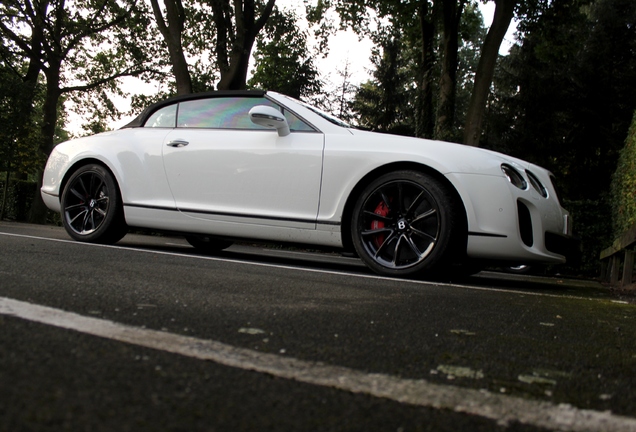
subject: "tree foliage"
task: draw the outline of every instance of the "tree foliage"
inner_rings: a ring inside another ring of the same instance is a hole
[[[326,16],[326,11],[332,9],[336,11],[343,23],[361,34],[368,34],[377,41],[381,41],[386,28],[399,29],[404,46],[415,53],[411,59],[416,66],[417,74],[412,81],[415,86],[416,102],[413,106],[417,136],[430,138],[451,139],[456,136],[454,129],[456,115],[457,75],[459,64],[459,51],[462,37],[461,24],[465,10],[470,10],[473,14],[476,9],[476,2],[464,0],[412,0],[408,1],[392,0],[355,1],[343,0],[322,0],[314,7],[309,9],[309,17],[318,22]],[[495,19],[480,49],[480,60],[474,75],[474,86],[467,113],[464,139],[467,144],[478,145],[481,134],[482,115],[489,92],[500,45],[512,18],[518,0],[494,0],[496,6]],[[370,24],[375,17],[375,26]]]
[[[216,31],[216,40],[215,51],[217,65],[220,71],[221,77],[217,87],[220,91],[231,89],[238,90],[246,88],[247,75],[252,48],[259,33],[265,25],[274,7],[275,0],[267,0],[267,2],[256,0],[208,0],[212,10],[212,17]]]
[[[219,74],[221,78],[216,85],[217,90],[245,90],[249,65],[253,47],[259,34],[269,19],[274,7],[275,0],[198,0],[194,1],[172,0],[163,0],[163,8],[158,0],[150,0],[152,5],[154,20],[161,35],[167,56],[172,72],[173,83],[177,94],[183,94],[212,89]]]
[[[3,59],[15,62],[8,65],[24,83],[26,104],[33,106],[36,87],[42,73],[45,78],[38,155],[43,161],[54,147],[62,95],[74,92],[85,92],[111,85],[111,90],[118,91],[112,82],[119,77],[142,73],[145,69],[144,62],[146,53],[142,48],[145,13],[134,0],[127,2],[111,0],[78,0],[71,2],[5,0],[0,6],[0,32],[9,45],[5,49],[9,54]],[[46,209],[37,193],[31,211],[31,221],[45,221]],[[72,80],[68,75],[72,70]]]
[[[253,74],[248,83],[250,87],[266,89],[279,92],[297,98],[307,98],[320,92],[322,84],[314,60],[314,56],[310,51],[307,43],[308,33],[300,29],[297,15],[292,12],[282,12],[275,8],[264,29],[263,33],[257,42],[257,46],[254,56],[255,61]]]
[[[192,81],[185,54],[183,45],[184,33],[186,21],[186,10],[181,0],[164,0],[165,10],[165,15],[160,6],[158,0],[150,0],[156,24],[161,34],[166,45],[171,65],[176,87],[176,94],[187,94],[192,93]],[[189,25],[195,24],[190,21]]]
[[[497,99],[493,101],[488,141],[491,147],[503,150],[547,167],[564,179],[564,193],[573,199],[595,198],[609,191],[609,181],[628,130],[636,99],[636,2],[628,0],[580,0],[546,2],[544,8],[534,21],[526,21],[521,45],[513,49],[500,72],[497,83]]]
[[[354,107],[362,125],[373,130],[392,130],[404,134],[421,135],[423,130],[428,130],[432,137],[449,141],[461,141],[461,132],[472,89],[473,77],[479,57],[479,51],[485,32],[480,11],[474,3],[467,3],[459,20],[458,28],[454,30],[457,37],[456,57],[449,62],[439,59],[432,64],[426,92],[419,84],[422,72],[418,63],[421,52],[418,47],[412,47],[412,41],[397,28],[387,28],[374,36],[378,44],[373,53],[372,66],[373,79],[361,85]],[[396,104],[394,108],[396,123],[390,126],[379,118],[386,110],[382,105],[374,106],[381,98],[394,100]],[[437,120],[423,120],[422,111],[429,111],[435,113]],[[427,103],[427,96],[423,93],[440,95],[432,101],[430,108],[423,108]],[[441,36],[437,39],[435,52],[444,52],[443,43]]]
[[[416,52],[413,58],[415,75],[411,77],[417,90],[417,110],[412,113],[416,124],[417,136],[432,137],[434,132],[434,117],[433,98],[435,54],[436,24],[433,7],[428,0],[421,0],[404,2],[397,0],[350,1],[340,0],[322,0],[314,7],[308,7],[308,19],[316,23],[322,23],[320,35],[326,37],[335,27],[324,25],[329,10],[334,10],[340,18],[342,25],[349,27],[359,34],[368,36],[379,45],[386,35],[392,33],[388,28],[400,33],[400,38],[405,49]]]
[[[5,63],[0,63],[0,144],[0,172],[10,173],[15,172],[24,175],[35,173],[42,162],[36,158],[36,152],[39,132],[35,118],[31,113],[37,109],[18,102],[26,98],[33,98],[33,104],[41,107],[41,95],[33,95],[31,91],[11,68]]]
[[[409,83],[406,60],[402,54],[402,43],[398,36],[389,37],[382,43],[381,50],[376,48],[373,53],[372,62],[374,66],[373,79],[361,84],[355,96],[353,103],[353,109],[358,115],[358,124],[363,127],[375,131],[408,135],[413,135],[415,131],[414,124],[411,120],[409,113],[413,112],[412,104],[414,100],[409,95],[414,90]]]
[[[499,49],[513,17],[515,8],[520,0],[495,0],[496,6],[492,23],[483,44],[478,65],[475,74],[474,85],[466,117],[463,143],[474,146],[479,145],[482,132],[482,124],[496,64],[499,57]]]
[[[613,176],[611,188],[612,206],[613,236],[618,237],[625,231],[636,223],[636,110],[631,125],[624,147],[620,152],[616,171]]]

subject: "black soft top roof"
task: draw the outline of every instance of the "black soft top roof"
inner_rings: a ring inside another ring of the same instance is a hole
[[[150,116],[156,111],[164,107],[178,102],[218,97],[263,97],[266,93],[266,91],[260,90],[228,90],[226,91],[212,91],[175,96],[158,102],[153,104],[147,108],[131,122],[122,127],[122,129],[129,128],[142,127],[148,118]]]

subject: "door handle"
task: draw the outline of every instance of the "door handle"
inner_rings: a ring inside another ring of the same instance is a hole
[[[180,139],[176,139],[172,141],[171,140],[168,144],[167,142],[167,146],[174,147],[178,148],[187,146],[189,143],[190,142]]]

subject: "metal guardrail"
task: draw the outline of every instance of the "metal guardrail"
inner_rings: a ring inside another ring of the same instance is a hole
[[[601,264],[601,281],[608,282],[613,285],[627,286],[631,284],[633,280],[634,262],[634,257],[635,253],[633,247],[636,243],[636,224],[632,226],[613,242],[611,246],[601,252],[600,256]],[[621,277],[619,281],[619,273]]]

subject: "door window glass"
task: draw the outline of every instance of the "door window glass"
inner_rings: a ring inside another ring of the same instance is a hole
[[[228,98],[221,97],[196,100],[179,103],[179,111],[177,127],[188,128],[238,129],[267,130],[268,128],[252,123],[248,114],[251,108],[258,105],[266,105],[281,110],[279,106],[265,98],[242,97]],[[292,113],[284,112],[292,131],[315,131],[312,127],[308,125]]]
[[[150,116],[144,125],[144,127],[163,128],[175,128],[176,119],[177,103],[163,108],[157,111]]]

